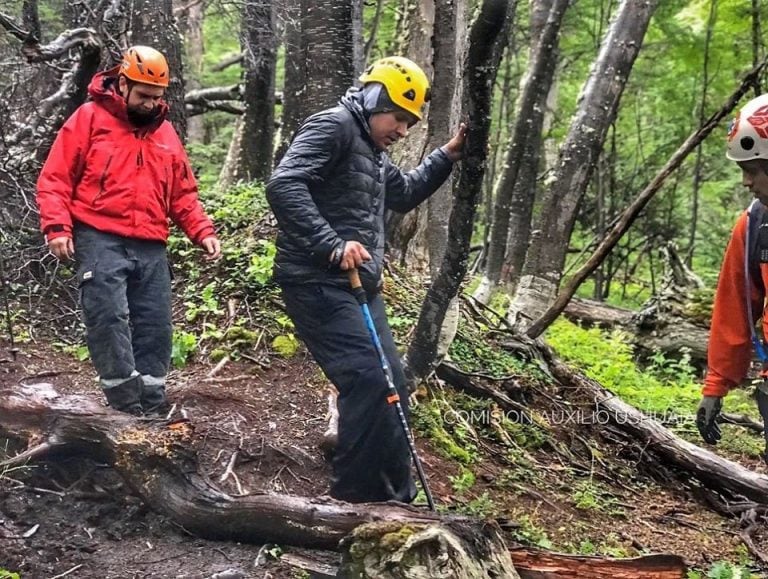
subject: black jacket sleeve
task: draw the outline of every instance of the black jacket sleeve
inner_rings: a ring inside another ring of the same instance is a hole
[[[326,177],[327,169],[335,163],[349,138],[344,126],[337,115],[327,113],[309,118],[300,129],[266,186],[267,199],[277,219],[281,229],[296,246],[312,254],[318,261],[327,260],[333,250],[344,242],[321,214],[310,192],[310,186]]]
[[[392,164],[387,165],[386,182],[386,195],[385,204],[387,208],[396,212],[404,213],[413,209],[435,192],[444,182],[452,170],[453,163],[439,147],[425,158],[419,166],[406,174]]]

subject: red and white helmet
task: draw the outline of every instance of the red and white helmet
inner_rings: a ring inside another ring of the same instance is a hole
[[[728,132],[726,157],[730,160],[740,162],[755,159],[768,159],[768,94],[764,94],[748,102],[739,112],[732,122]]]

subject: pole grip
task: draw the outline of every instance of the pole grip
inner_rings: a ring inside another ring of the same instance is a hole
[[[362,284],[360,278],[358,270],[355,268],[351,268],[353,269],[348,270],[348,276],[352,289],[355,290],[359,288],[362,288]]]
[[[361,282],[358,269],[353,268],[347,271],[349,281],[351,286],[352,292],[357,301],[361,306],[367,303],[367,296],[365,291],[362,286],[362,282]]]

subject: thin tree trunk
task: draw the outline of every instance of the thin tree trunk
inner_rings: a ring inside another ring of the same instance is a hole
[[[661,187],[666,179],[684,160],[691,151],[703,141],[714,129],[738,104],[742,96],[746,94],[753,85],[754,79],[759,76],[768,63],[768,58],[746,75],[741,84],[729,97],[718,111],[711,116],[701,127],[688,137],[654,178],[627,208],[608,234],[582,268],[578,270],[559,294],[550,307],[528,328],[527,335],[534,338],[539,336],[557,317],[563,310],[580,285],[599,265],[627,231],[642,210]]]
[[[451,137],[458,127],[462,87],[461,76],[461,65],[466,43],[466,0],[454,0],[450,2],[437,3],[434,24],[432,97],[429,114],[427,149],[429,151],[446,143]],[[426,233],[431,278],[436,277],[448,242],[448,224],[452,203],[452,180],[450,179],[428,199]]]
[[[182,59],[183,47],[180,33],[174,19],[172,0],[134,0],[130,5],[130,44],[139,44],[151,46],[162,52],[168,63],[170,71],[170,83],[165,95],[165,99],[169,106],[169,118],[183,142],[186,138],[187,120],[184,99],[185,89]]]
[[[605,159],[602,155],[598,162],[598,166],[595,177],[596,203],[596,216],[597,220],[596,227],[596,234],[599,240],[604,237],[606,225],[605,218],[605,202],[606,198],[605,169]],[[593,298],[597,301],[602,300],[604,278],[602,266],[595,271],[594,279]]]
[[[752,48],[753,66],[757,66],[761,60],[761,56],[764,51],[762,44],[761,22],[760,15],[760,0],[752,0]],[[756,98],[763,93],[759,76],[754,82],[754,92]]]
[[[483,280],[474,297],[486,304],[501,279],[510,226],[511,211],[515,211],[515,248],[526,247],[535,193],[535,186],[543,120],[543,105],[550,88],[557,57],[559,31],[569,0],[553,0],[545,23],[538,31],[532,28],[532,43],[528,73],[516,109],[516,121],[508,143],[504,168],[496,187],[492,226],[488,248],[488,256]],[[541,19],[533,17],[532,25],[540,26]],[[540,8],[533,16],[540,15],[544,8]]]
[[[439,338],[445,314],[451,301],[457,294],[466,272],[477,201],[481,193],[487,155],[493,87],[502,52],[499,45],[509,29],[514,12],[509,9],[509,0],[484,0],[479,14],[470,31],[468,49],[463,74],[466,84],[463,92],[462,117],[468,119],[468,131],[465,146],[465,154],[456,186],[456,194],[449,224],[449,245],[445,253],[440,270],[427,293],[407,355],[407,371],[412,384],[417,383],[429,374],[434,366]]]
[[[367,64],[371,60],[372,50],[376,43],[377,37],[385,0],[376,0],[376,8],[373,20],[370,26],[370,32],[368,37],[365,41],[363,59],[364,63]]]
[[[363,0],[352,0],[352,29],[353,65],[353,80],[355,81],[362,73],[366,66],[365,53],[365,44],[363,30],[364,23],[363,14]]]
[[[275,15],[272,0],[246,0],[243,5],[242,36],[241,42],[244,53],[244,94],[245,112],[243,116],[243,132],[238,161],[238,178],[247,181],[257,180],[265,181],[271,172],[274,136],[275,82],[276,52]]]
[[[698,225],[699,197],[702,179],[703,164],[702,159],[702,147],[698,146],[694,166],[692,188],[691,217],[688,248],[686,256],[686,263],[688,267],[692,267],[693,256],[695,249],[696,237]],[[717,14],[717,0],[710,0],[710,9],[705,38],[703,61],[701,96],[698,109],[698,122],[700,127],[706,119],[707,94],[709,86],[709,66],[711,41]]]
[[[206,3],[200,2],[190,5],[186,13],[185,43],[188,68],[190,72],[186,79],[186,90],[190,91],[202,88],[200,80],[203,70],[203,58],[205,50],[203,28]],[[187,141],[191,143],[205,143],[205,135],[204,115],[198,115],[187,118]]]
[[[391,212],[387,214],[387,245],[392,259],[417,271],[423,271],[427,269],[429,261],[426,236],[427,220],[427,205],[423,205],[404,215]],[[433,79],[433,46],[431,40],[434,34],[435,14],[435,0],[419,0],[406,6],[410,11],[402,21],[401,26],[406,27],[406,43],[403,53],[420,66],[429,78]],[[412,169],[420,163],[428,149],[428,126],[432,124],[432,104],[425,108],[423,120],[410,129],[408,138],[395,147],[391,155],[397,165],[406,170]],[[439,88],[432,81],[432,90]],[[456,83],[451,80],[451,87]]]
[[[609,28],[580,99],[580,104],[561,150],[559,164],[553,183],[542,198],[542,214],[536,225],[541,234],[532,241],[526,257],[522,275],[510,311],[510,322],[525,328],[530,319],[538,317],[555,295],[562,274],[566,252],[580,202],[593,171],[608,129],[614,120],[620,99],[641,46],[647,28],[658,0],[624,0]]]
[[[301,0],[284,0],[283,11],[283,44],[285,51],[284,70],[283,102],[280,135],[280,144],[275,156],[278,163],[286,150],[304,117],[305,109],[302,104],[306,90],[307,76],[307,60],[302,42],[301,11]]]

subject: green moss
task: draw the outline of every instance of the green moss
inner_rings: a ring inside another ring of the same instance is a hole
[[[291,334],[277,336],[272,342],[272,349],[276,351],[281,356],[285,358],[289,358],[295,355],[299,344],[297,338],[292,334]]]

